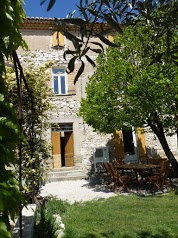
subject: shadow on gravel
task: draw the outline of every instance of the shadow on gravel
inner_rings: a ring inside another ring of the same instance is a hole
[[[120,194],[125,195],[131,194],[135,194],[139,196],[151,196],[155,195],[155,196],[164,194],[170,191],[170,190],[174,190],[176,195],[178,195],[178,180],[177,178],[175,179],[170,179],[169,182],[169,186],[165,186],[165,188],[161,191],[155,191],[153,192],[149,187],[141,188],[137,188],[137,186],[133,184],[134,185],[130,185],[131,192],[129,194],[128,192],[123,190]],[[86,180],[86,184],[85,184],[81,187],[86,187],[89,189],[90,189],[95,192],[112,193],[110,189],[110,186],[111,184],[109,180],[106,175],[102,174],[96,174],[98,175],[94,175],[90,176],[88,180]],[[119,186],[115,191],[116,194],[119,189]]]

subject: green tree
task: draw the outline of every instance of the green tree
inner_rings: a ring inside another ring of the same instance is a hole
[[[153,30],[151,26],[142,26],[137,25],[135,28],[129,27],[125,29],[123,34],[118,36],[115,40],[120,47],[120,51],[116,48],[108,48],[105,53],[101,54],[97,61],[97,67],[95,73],[90,79],[86,89],[87,98],[82,100],[80,112],[86,122],[97,130],[107,133],[112,132],[116,129],[120,129],[124,126],[142,127],[143,126],[151,128],[158,138],[166,155],[169,159],[175,171],[178,175],[178,164],[168,145],[165,135],[171,135],[177,132],[178,124],[178,73],[177,68],[172,58],[169,54],[165,54],[159,62],[152,63],[152,59],[142,46],[143,41],[150,44],[155,53],[160,53],[165,50],[167,37],[164,34],[158,41],[151,41],[150,36]],[[170,48],[173,48],[177,39],[176,31],[172,37]]]
[[[52,91],[50,90],[49,85],[51,79],[50,75],[47,71],[49,70],[49,64],[45,66],[36,68],[33,64],[29,62],[24,70],[24,74],[28,87],[28,91],[25,87],[24,82],[22,85],[23,89],[22,102],[23,112],[22,125],[21,125],[24,138],[22,142],[22,178],[25,184],[24,185],[26,192],[29,196],[30,202],[34,203],[34,196],[38,190],[39,181],[42,180],[44,169],[45,160],[50,157],[50,146],[44,137],[46,131],[50,126],[48,118],[48,112],[52,107],[50,103],[49,97],[52,95]],[[9,95],[12,103],[15,107],[18,113],[18,102],[17,93],[18,89],[17,87],[14,69],[10,68],[6,70],[6,82],[8,86]]]
[[[23,9],[21,0],[2,0],[0,3],[1,14],[0,15],[0,26],[1,24],[0,33],[0,152],[1,156],[0,177],[0,237],[10,237],[10,233],[9,218],[13,218],[15,214],[19,211],[20,204],[24,202],[20,190],[20,186],[16,178],[16,174],[9,168],[13,165],[18,164],[14,153],[19,143],[21,134],[16,115],[13,106],[9,101],[9,97],[7,89],[5,86],[5,83],[2,77],[5,71],[5,60],[11,56],[14,50],[15,50],[20,46],[26,46],[23,40],[20,32],[19,27],[23,20],[25,16]]]

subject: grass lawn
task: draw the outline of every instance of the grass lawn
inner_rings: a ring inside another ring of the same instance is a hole
[[[72,205],[66,205],[68,204],[61,205],[62,201],[50,200],[46,205],[46,209],[54,213],[60,213],[66,228],[65,238],[178,238],[178,195],[171,193],[166,195],[145,197],[141,197],[134,195],[123,196],[119,195],[105,200],[101,200],[83,203],[76,203]]]

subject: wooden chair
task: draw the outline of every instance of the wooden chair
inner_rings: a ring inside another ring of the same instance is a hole
[[[107,184],[108,185],[112,183],[112,178],[110,173],[110,169],[108,165],[108,162],[103,162],[103,167],[105,168],[107,175],[107,176],[105,180],[107,181],[105,181]]]
[[[168,160],[165,158],[151,158],[147,160],[148,162],[148,164],[158,164],[156,165],[162,164],[163,161]]]
[[[111,176],[110,172],[110,168],[108,164],[108,162],[103,162],[104,167],[108,175]]]
[[[145,178],[146,182],[147,182],[153,185],[153,189],[156,188],[158,190],[164,191],[163,190],[162,186],[165,184],[166,184],[167,178],[169,172],[170,162],[167,160],[163,160],[161,164],[160,172],[155,172],[154,174],[154,172],[150,175]]]
[[[152,176],[154,174],[152,170],[148,170],[150,171],[139,171],[139,174],[140,178],[138,182],[138,187],[142,187],[144,183],[148,182],[147,181],[147,177]]]
[[[141,177],[140,184],[142,184],[142,183],[146,177],[157,175],[161,174],[160,173],[160,169],[161,168],[147,171],[143,171],[139,172],[139,173]],[[149,158],[147,161],[148,164],[162,165],[163,162],[168,160],[165,158]]]
[[[127,184],[131,181],[132,177],[126,174],[122,175],[119,173],[117,171],[112,164],[113,163],[104,162],[104,167],[105,167],[108,174],[109,176],[110,174],[113,184],[111,188],[111,191],[114,192],[114,191],[116,188],[116,187],[120,186],[119,190],[117,191],[120,192],[124,189],[126,189],[129,193],[130,191],[130,190],[127,186]]]
[[[125,163],[124,159],[118,159],[116,160],[118,164],[121,164],[119,165],[125,164]]]

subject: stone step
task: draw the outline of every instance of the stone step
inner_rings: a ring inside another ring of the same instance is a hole
[[[78,175],[82,175],[85,174],[83,170],[58,170],[60,171],[54,170],[56,171],[52,171],[48,173],[48,176],[51,177],[65,176],[69,176],[76,175],[74,176]]]
[[[69,171],[78,170],[82,170],[81,167],[77,166],[72,166],[74,167],[65,167],[57,168],[53,168],[51,172],[65,171]]]
[[[51,178],[51,177],[48,178],[48,182],[56,182],[65,181],[78,180],[83,179],[87,176],[80,175],[82,176],[77,175],[79,176],[69,176],[63,177],[65,176],[61,177],[55,177]]]
[[[70,180],[74,180],[86,178],[86,175],[84,171],[80,169],[68,168],[62,168],[58,169],[53,169],[50,173],[49,171],[47,178],[48,176],[48,181],[51,182],[61,181]]]

